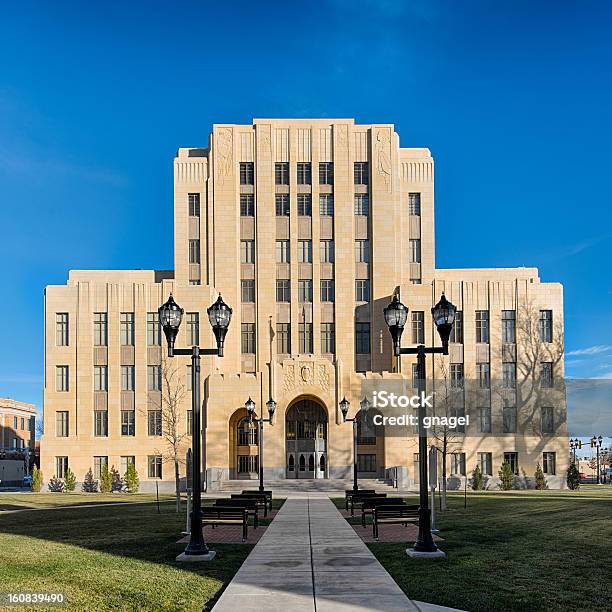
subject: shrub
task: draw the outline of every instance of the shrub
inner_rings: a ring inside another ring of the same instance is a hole
[[[112,465],[110,473],[111,475],[111,492],[122,492],[124,488],[124,482],[118,470]]]
[[[94,479],[91,467],[86,474],[82,486],[82,491],[89,493],[94,493],[98,492],[98,481]]]
[[[538,490],[543,490],[547,488],[547,483],[543,472],[540,463],[538,462],[534,476],[535,482],[535,488]]]
[[[43,484],[43,476],[42,472],[35,465],[32,472],[32,481],[31,490],[34,492],[40,492],[42,488]]]
[[[103,493],[107,493],[111,492],[112,488],[112,478],[107,466],[105,465],[102,470],[101,474],[100,483],[100,491]]]
[[[499,485],[501,489],[506,491],[513,489],[514,479],[514,474],[509,462],[505,461],[504,460],[498,473],[500,481]]]
[[[126,489],[129,493],[136,493],[139,488],[139,477],[135,465],[131,463],[127,464],[127,469],[124,478]]]
[[[580,485],[580,475],[578,470],[574,462],[572,462],[569,467],[567,471],[567,477],[566,477],[568,488],[571,490],[577,490]]]
[[[69,467],[66,472],[65,479],[65,489],[67,492],[74,491],[76,487],[76,476]]]
[[[60,493],[65,491],[65,484],[63,480],[54,476],[49,482],[48,487],[50,492]]]
[[[484,489],[484,479],[483,475],[479,466],[477,465],[472,473],[470,485],[473,490],[478,491]]]

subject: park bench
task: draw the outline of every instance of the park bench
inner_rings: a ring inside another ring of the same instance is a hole
[[[267,517],[268,507],[268,503],[265,495],[261,495],[253,493],[245,494],[244,492],[239,494],[231,494],[231,499],[255,500],[258,507],[259,508],[263,509],[264,517]]]
[[[213,507],[222,506],[243,507],[247,509],[247,514],[253,516],[253,525],[254,529],[258,529],[258,503],[256,499],[249,498],[239,499],[230,499],[224,498],[215,500]]]
[[[366,528],[366,515],[374,515],[374,508],[380,505],[405,505],[404,499],[397,497],[391,497],[381,498],[375,497],[373,498],[363,498],[361,501],[361,512],[362,526]]]
[[[348,512],[350,502],[353,496],[357,494],[376,494],[375,490],[371,489],[360,489],[356,491],[351,489],[345,491],[345,508]]]
[[[402,524],[405,526],[410,522],[418,521],[419,517],[418,506],[408,505],[379,505],[374,508],[373,517],[373,538],[378,541],[379,526],[383,524]]]
[[[350,511],[351,509],[351,516],[354,516],[354,512],[355,506],[361,504],[364,500],[383,499],[387,497],[387,493],[366,493],[368,494],[357,495],[353,495],[351,498]]]
[[[210,525],[214,528],[218,525],[242,525],[242,540],[244,543],[247,539],[248,521],[248,508],[239,506],[218,506],[203,506],[201,511],[202,513],[202,521],[203,527]]]
[[[242,490],[242,493],[248,495],[256,494],[259,495],[264,494],[266,497],[267,503],[268,501],[270,512],[272,509],[272,491],[268,490],[261,491],[259,490]]]

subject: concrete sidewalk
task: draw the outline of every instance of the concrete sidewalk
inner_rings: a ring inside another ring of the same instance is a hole
[[[214,612],[282,612],[349,612],[366,611],[402,612],[444,609],[426,604],[416,604],[410,601],[353,530],[329,499],[305,497],[301,499],[288,499],[214,607]]]

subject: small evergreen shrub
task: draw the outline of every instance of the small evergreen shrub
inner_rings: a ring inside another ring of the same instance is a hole
[[[514,474],[509,462],[505,461],[504,460],[498,473],[500,481],[499,485],[502,490],[506,491],[512,489],[514,484]]]
[[[139,486],[139,478],[138,473],[134,464],[129,463],[125,474],[124,479],[126,490],[130,493],[134,493],[138,492]]]
[[[98,492],[98,481],[94,479],[91,467],[86,474],[82,486],[82,491],[88,493],[94,493]]]
[[[110,472],[107,466],[104,466],[101,473],[100,484],[100,493],[110,493],[112,489],[112,477]]]
[[[574,462],[572,462],[569,467],[567,471],[566,481],[569,489],[572,490],[577,490],[580,485],[580,475],[578,470]]]
[[[65,479],[65,490],[68,492],[74,491],[76,487],[76,476],[69,467],[66,472]]]
[[[114,494],[114,492],[122,492],[124,488],[124,482],[118,470],[112,465],[110,472],[111,476],[111,490]]]
[[[472,490],[479,491],[484,489],[484,477],[479,466],[477,465],[472,473],[470,485],[471,485]]]
[[[40,471],[35,465],[32,472],[32,481],[31,490],[34,492],[39,492],[42,490],[43,482],[43,475],[41,469]]]
[[[54,476],[49,482],[48,487],[50,492],[60,493],[65,491],[65,484],[63,480]]]
[[[540,463],[538,463],[536,469],[534,476],[535,482],[535,488],[538,490],[543,490],[547,488],[547,483],[542,469]]]

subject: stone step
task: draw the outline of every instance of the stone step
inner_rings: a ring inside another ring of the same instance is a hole
[[[344,491],[352,488],[353,481],[348,479],[287,479],[283,480],[266,480],[265,485],[266,489],[276,490],[297,491]],[[244,489],[256,489],[258,486],[258,480],[226,480],[219,483],[219,490],[222,492],[239,492]],[[383,480],[373,479],[359,479],[359,487],[365,489],[374,489],[379,492],[392,493],[397,491],[387,482]]]

